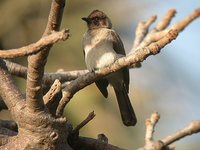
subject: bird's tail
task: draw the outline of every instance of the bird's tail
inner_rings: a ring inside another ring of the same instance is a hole
[[[121,115],[122,120],[124,124],[124,125],[129,126],[133,126],[137,123],[137,119],[133,108],[130,101],[128,94],[125,87],[114,87],[114,89],[117,99]]]

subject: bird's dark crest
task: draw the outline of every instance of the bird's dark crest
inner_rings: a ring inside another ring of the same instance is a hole
[[[91,19],[96,17],[105,18],[107,17],[107,15],[101,11],[99,10],[94,10],[89,14],[88,18],[92,18]]]
[[[88,17],[84,17],[81,19],[85,21],[86,23],[87,21],[88,28],[91,29],[106,28],[110,28],[110,29],[112,28],[112,24],[111,21],[107,15],[103,12],[99,10],[93,10],[89,15]]]

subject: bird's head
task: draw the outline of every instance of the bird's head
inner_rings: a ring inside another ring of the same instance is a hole
[[[108,18],[106,14],[101,11],[97,10],[93,10],[95,11],[92,11],[90,15],[87,17],[83,17],[82,20],[84,20],[87,24],[89,30],[94,29],[103,28],[107,28],[111,29],[112,28],[112,24],[110,19]]]

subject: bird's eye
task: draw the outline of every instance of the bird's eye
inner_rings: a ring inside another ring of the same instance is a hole
[[[99,20],[99,17],[95,17],[94,20],[97,21]]]

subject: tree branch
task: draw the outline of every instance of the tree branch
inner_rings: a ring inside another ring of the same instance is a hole
[[[157,123],[160,117],[161,116],[157,113],[153,113],[150,118],[146,119],[146,124],[145,122],[146,126],[146,131],[145,140],[145,144],[147,144],[153,141],[153,135],[155,127],[155,126]]]
[[[22,94],[16,85],[15,85],[11,76],[7,70],[6,66],[4,61],[0,59],[0,90],[0,94],[6,105],[11,112],[12,114],[16,109],[16,108],[20,109],[20,107],[23,107],[25,103],[25,102],[24,98]],[[14,114],[13,117],[15,116]]]
[[[170,150],[170,148],[168,147],[161,141],[160,140],[156,141],[153,140],[153,136],[156,124],[157,124],[159,119],[160,119],[160,115],[156,112],[157,113],[153,113],[150,117],[151,118],[147,118],[146,121],[145,126],[146,124],[146,132],[145,139],[145,143],[144,147],[137,149],[140,150]]]
[[[52,101],[55,95],[61,91],[61,85],[60,81],[56,79],[51,87],[47,93],[43,96],[44,102],[45,104],[52,103]]]
[[[180,130],[173,134],[168,136],[161,140],[155,141],[153,139],[153,134],[155,129],[155,125],[157,124],[160,117],[161,116],[157,113],[153,113],[150,118],[147,118],[146,121],[146,130],[145,143],[144,147],[137,149],[140,150],[171,150],[175,148],[171,147],[170,148],[170,143],[171,144],[189,135],[195,134],[200,132],[200,120],[193,121],[187,126],[183,129]]]
[[[61,99],[62,95],[61,87],[62,88],[60,81],[56,79],[53,84],[49,90],[43,97],[44,102],[48,109],[51,114],[55,116],[57,107],[60,99]]]
[[[167,27],[169,24],[174,15],[175,15],[176,11],[172,9],[168,11],[166,15],[163,18],[152,31],[147,34],[144,39],[139,45],[137,48],[141,48],[147,46],[151,43],[160,39],[167,33],[172,29],[174,29],[178,31],[178,33],[182,31],[187,26],[195,19],[200,16],[200,8],[197,9],[189,15],[177,23],[172,26],[168,28]],[[165,29],[166,28],[168,29]]]
[[[90,112],[86,119],[85,119],[78,125],[76,127],[72,132],[72,134],[74,134],[78,133],[81,128],[83,127],[95,117],[94,111]]]
[[[179,31],[177,32],[180,32],[184,30],[186,26],[187,26],[194,20],[200,16],[200,8],[197,8],[196,10],[191,13],[191,14],[180,21],[172,26],[170,29],[175,29]]]
[[[137,27],[136,30],[135,35],[135,39],[133,45],[132,50],[135,50],[139,45],[142,41],[148,32],[149,28],[151,25],[152,24],[156,21],[157,17],[158,16],[151,16],[147,21],[143,21],[139,22]]]
[[[42,82],[44,71],[44,67],[46,63],[49,51],[52,46],[53,45],[49,45],[42,51],[34,55],[29,56],[28,59],[28,70],[27,77],[26,96],[26,100],[28,108],[33,111],[39,111],[44,110],[44,105],[42,97],[43,97],[42,90]],[[49,17],[45,31],[43,34],[43,36],[45,36],[49,34],[53,31],[58,31],[60,27],[61,22],[64,8],[65,4],[65,0],[52,0],[51,8],[50,10]]]
[[[75,150],[124,150],[124,149],[108,144],[107,143],[97,139],[94,139],[86,137],[79,137],[76,139],[74,139],[74,143],[71,143],[70,146]]]
[[[174,9],[169,9],[167,13],[166,14],[156,26],[153,30],[153,32],[160,31],[161,31],[167,28],[169,25],[172,19],[175,15],[176,14],[176,10]]]
[[[0,58],[14,58],[22,56],[26,56],[34,54],[42,50],[47,46],[50,44],[53,44],[61,40],[66,40],[69,36],[69,30],[64,30],[57,32],[53,32],[49,35],[43,37],[38,41],[35,43],[16,49],[4,50],[0,50]]]
[[[186,136],[193,135],[191,134],[199,133],[200,131],[200,120],[195,120],[197,121],[193,121],[187,126],[183,129],[182,129],[171,135],[161,140],[165,145],[169,145],[185,137]]]
[[[57,79],[62,83],[76,79],[76,78],[89,72],[88,70],[76,70],[74,71],[66,71],[51,73],[44,73],[43,80],[43,84],[51,84]],[[3,60],[6,62],[6,66],[7,66],[9,72],[13,75],[26,79],[27,77],[27,67],[21,65],[7,60]]]

